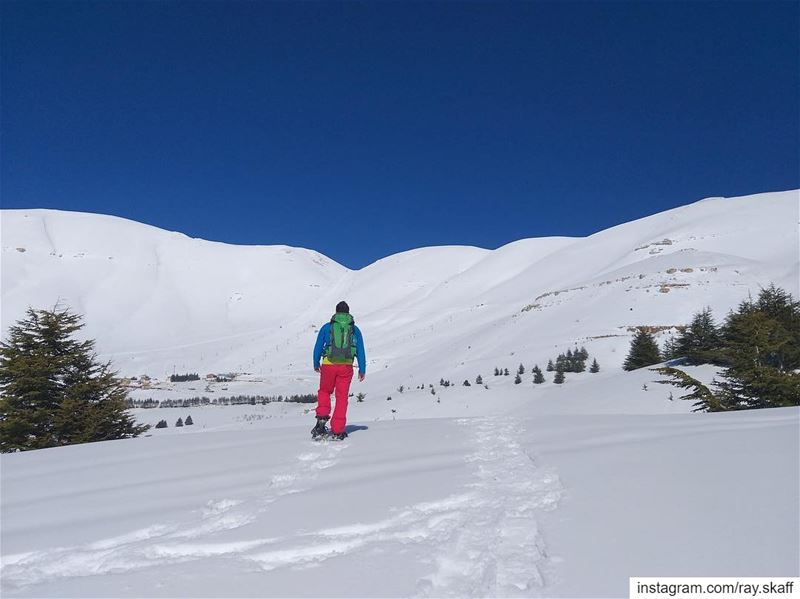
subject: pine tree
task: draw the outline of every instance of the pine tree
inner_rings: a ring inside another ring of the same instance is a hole
[[[767,364],[782,371],[800,369],[800,303],[784,290],[777,288],[773,285],[761,291],[754,307],[777,325],[773,340],[772,347],[765,358]]]
[[[188,415],[185,421],[185,425],[188,426],[193,425],[193,421],[190,415]]]
[[[730,313],[723,328],[723,347],[720,353],[727,367],[717,387],[723,409],[741,409],[800,405],[800,375],[796,371],[800,366],[800,351],[797,346],[800,339],[800,304],[784,291],[773,286],[762,291],[757,302],[747,301],[742,303],[737,311]]]
[[[552,359],[549,359],[547,364],[546,369],[548,372],[551,372],[555,370],[554,364]]]
[[[659,349],[651,333],[640,327],[631,342],[630,350],[622,369],[629,371],[659,363],[661,360]]]
[[[681,334],[677,340],[674,351],[681,357],[685,358],[688,364],[716,363],[719,359],[719,354],[721,335],[714,321],[711,309],[707,307],[694,316],[690,324]]]
[[[662,353],[662,357],[666,360],[673,360],[679,358],[680,354],[678,348],[678,344],[677,339],[673,336],[675,335],[671,335],[666,341]]]
[[[483,384],[483,380],[481,375],[478,375],[475,382],[477,385],[481,385]]]
[[[179,416],[179,418],[176,422],[175,426],[178,427],[183,427],[184,425],[183,421]]]
[[[554,383],[558,384],[562,384],[565,382],[565,378],[564,373],[562,370],[557,370],[553,380]]]
[[[504,376],[509,376],[509,374],[510,374],[508,369],[506,368],[505,367],[504,372],[503,371]]]
[[[534,372],[534,376],[533,383],[536,384],[541,384],[545,382],[545,379],[543,374],[541,370],[537,367]]]
[[[523,364],[520,364],[518,368],[517,373],[519,375],[521,375],[525,373],[525,369]]]
[[[520,384],[522,381],[520,374],[517,374],[515,375],[514,384]]]
[[[158,429],[167,428],[168,426],[166,420],[161,419],[155,426],[155,428]]]
[[[586,368],[585,362],[588,357],[588,353],[584,346],[579,349],[576,346],[572,354],[572,360],[570,364],[572,372],[584,372]]]
[[[465,379],[463,383],[463,386],[471,386],[470,382],[466,379]]]
[[[596,358],[593,361],[589,370],[590,373],[595,373],[599,372],[600,368]]]
[[[110,363],[99,363],[94,352],[94,340],[79,341],[73,337],[83,326],[80,317],[66,310],[28,310],[25,318],[9,328],[9,340],[0,344],[0,451],[15,451],[137,436],[150,427],[137,424],[127,412],[127,390],[111,369]]]
[[[500,370],[496,367],[495,366],[494,372],[494,376],[500,376]]]

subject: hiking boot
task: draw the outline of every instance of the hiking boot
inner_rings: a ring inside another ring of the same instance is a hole
[[[331,438],[337,440],[343,440],[349,436],[346,432],[342,432],[340,433],[333,433],[331,434]]]
[[[329,430],[325,427],[328,419],[327,417],[317,417],[317,421],[311,432],[313,438],[325,435],[329,433]]]

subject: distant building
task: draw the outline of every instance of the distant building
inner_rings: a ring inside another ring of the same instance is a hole
[[[215,374],[208,374],[205,376],[205,380],[210,382],[212,381],[216,382],[218,380],[218,376]]]

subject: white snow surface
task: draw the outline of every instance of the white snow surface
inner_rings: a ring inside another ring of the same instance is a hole
[[[348,413],[349,438],[341,442],[311,442],[313,403],[133,410],[139,421],[154,424],[163,417],[170,424],[138,439],[0,455],[0,588],[3,597],[236,597],[240,596],[627,597],[628,576],[799,576],[800,567],[800,412],[797,408],[699,415],[651,370],[620,371],[634,325],[678,326],[707,304],[718,317],[771,281],[798,295],[798,192],[793,191],[699,202],[582,238],[524,239],[494,251],[459,247],[425,248],[393,256],[353,272],[315,252],[287,247],[238,247],[198,240],[113,217],[37,210],[2,210],[2,331],[32,307],[66,304],[85,315],[86,333],[123,374],[163,377],[175,372],[248,372],[230,383],[162,383],[133,396],[169,399],[206,395],[313,393],[317,389],[310,356],[316,330],[340,299],[347,299],[365,336],[369,361],[367,380],[351,389],[367,393],[363,403],[352,399]],[[565,385],[531,385],[530,368],[578,343],[601,363],[601,373],[568,374]],[[697,368],[691,374],[708,383],[717,375],[713,369]],[[512,380],[520,362],[527,370],[518,386]],[[195,424],[176,429],[174,422],[189,415]],[[493,376],[494,367],[509,368],[511,376]],[[480,373],[488,389],[473,382]]]
[[[352,404],[348,437],[343,442],[314,442],[308,437],[312,419],[298,404],[142,410],[141,420],[169,419],[170,426],[142,438],[2,455],[2,596],[59,597],[415,596],[426,597],[626,597],[629,576],[798,576],[800,481],[798,470],[800,410],[794,408],[725,414],[689,414],[686,402],[669,401],[654,372],[644,370],[625,374],[575,375],[564,387],[551,384],[533,394],[530,388],[501,391],[460,387],[439,391],[440,405],[426,391],[406,392],[396,399]],[[387,402],[413,417],[393,420],[384,414]],[[195,425],[178,429],[171,424],[190,413]]]

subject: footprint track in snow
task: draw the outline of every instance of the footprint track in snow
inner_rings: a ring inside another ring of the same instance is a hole
[[[207,537],[214,533],[246,526],[278,498],[307,488],[321,471],[334,465],[347,443],[319,445],[298,455],[293,466],[272,474],[261,494],[249,499],[222,499],[210,502],[195,514],[200,518],[193,526],[158,525],[87,545],[3,557],[3,583],[16,587],[54,578],[102,574],[216,557],[234,558],[252,563],[261,570],[314,567],[330,559],[392,544],[425,546],[428,560],[432,554],[433,569],[415,584],[417,596],[533,596],[545,585],[541,569],[548,559],[536,517],[538,511],[556,508],[562,489],[555,472],[538,467],[517,441],[518,424],[498,417],[457,421],[469,429],[474,449],[465,459],[475,470],[475,479],[458,492],[444,498],[392,509],[387,517],[371,522],[361,522],[278,537],[216,542]]]
[[[192,512],[192,519],[183,523],[172,522],[152,525],[113,537],[79,545],[52,548],[47,550],[4,555],[0,559],[0,576],[4,588],[10,590],[61,577],[79,577],[135,570],[175,562],[224,555],[237,555],[275,542],[280,539],[258,539],[250,541],[220,543],[191,541],[217,533],[245,527],[252,522],[275,501],[284,496],[303,491],[324,470],[335,465],[341,452],[348,447],[347,443],[316,444],[313,450],[300,453],[290,466],[271,474],[268,481],[255,495],[245,499],[224,498],[208,501],[205,506]]]
[[[458,423],[469,428],[476,446],[467,461],[476,465],[477,480],[469,485],[478,498],[464,510],[462,524],[447,541],[438,547],[433,572],[418,582],[417,591],[418,596],[445,597],[449,596],[496,597],[530,596],[546,584],[540,568],[547,563],[547,554],[536,517],[537,512],[556,508],[563,490],[555,471],[539,468],[518,442],[519,425],[507,418],[483,418],[479,419],[460,419]]]

